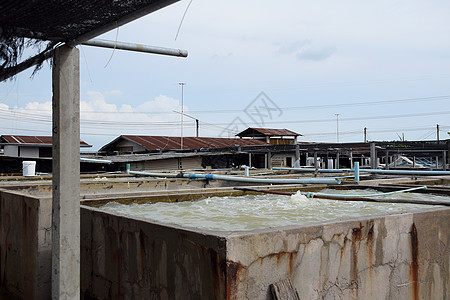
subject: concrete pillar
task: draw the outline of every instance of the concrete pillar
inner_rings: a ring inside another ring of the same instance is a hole
[[[350,154],[350,158],[349,156],[350,164],[350,168],[352,168],[354,164],[353,159],[353,152],[351,149]]]
[[[53,182],[52,223],[52,299],[80,299],[80,127],[79,104],[80,100],[79,57],[79,49],[64,46],[57,48],[54,55],[52,76],[53,84],[53,160],[52,164],[53,172],[52,178]]]
[[[296,144],[295,151],[295,159],[296,161],[300,159],[300,153],[299,144]]]
[[[447,169],[447,158],[446,151],[443,151],[443,170],[446,171]]]
[[[272,169],[272,163],[271,159],[272,155],[271,152],[268,152],[267,157],[267,167],[268,169]]]
[[[340,154],[338,151],[336,154],[336,164],[335,168],[338,169],[340,169]]]
[[[376,146],[374,142],[373,142],[371,143],[370,144],[370,165],[371,169],[377,169],[378,166],[377,161]]]
[[[252,166],[252,154],[250,153],[248,154],[249,160],[248,166],[251,168]]]
[[[318,154],[316,149],[314,152],[314,168],[317,170],[319,168],[318,163]]]
[[[387,170],[389,170],[389,151],[386,151],[385,164],[386,165],[385,168]]]

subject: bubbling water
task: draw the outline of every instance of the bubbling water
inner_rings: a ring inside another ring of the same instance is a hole
[[[235,197],[211,197],[194,201],[170,203],[164,202],[126,205],[113,202],[104,205],[101,209],[108,212],[124,214],[156,221],[203,229],[223,231],[237,231],[258,229],[346,219],[374,215],[381,215],[406,212],[424,208],[428,206],[412,204],[381,203],[327,200],[316,198],[308,198],[299,192],[291,196],[283,196],[270,194],[254,195],[247,195]],[[424,194],[407,193],[385,196],[385,198],[424,199]],[[320,192],[326,193],[365,194],[375,193],[369,190],[339,191],[326,189]],[[426,195],[426,200],[449,200],[450,197],[430,195]]]
[[[296,193],[290,196],[289,202],[292,204],[311,204],[313,200],[314,199],[307,198],[303,193],[302,195],[301,191],[297,191]]]

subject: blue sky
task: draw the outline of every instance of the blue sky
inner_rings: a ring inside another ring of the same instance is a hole
[[[436,139],[436,124],[440,125],[440,138],[447,138],[450,130],[450,20],[450,1],[380,1],[374,2],[348,1],[240,1],[194,0],[188,10],[177,39],[176,34],[189,1],[182,1],[101,36],[106,39],[189,50],[188,59],[80,46],[81,92],[81,138],[98,148],[122,134],[163,135],[181,135],[180,115],[172,112],[181,110],[181,88],[178,82],[184,82],[184,112],[200,120],[200,136],[230,136],[247,126],[291,129],[304,135],[299,141],[334,142],[361,142],[366,127],[369,140],[398,140],[402,135],[408,140]],[[14,80],[0,83],[0,134],[51,135],[51,69],[46,65],[35,77],[30,79],[31,72],[24,72]],[[183,136],[195,136],[194,120],[184,117]]]

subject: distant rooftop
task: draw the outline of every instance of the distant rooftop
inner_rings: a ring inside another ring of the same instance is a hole
[[[301,134],[292,131],[287,129],[281,129],[261,128],[247,128],[247,129],[237,134],[236,136],[243,137],[258,137],[277,136],[301,136]]]
[[[106,145],[102,147],[99,151],[104,151],[111,150],[119,143],[124,140],[130,141],[142,146],[148,151],[181,149],[181,137],[159,136],[148,136],[126,135],[122,135]],[[236,146],[268,145],[264,141],[233,138],[221,138],[199,137],[183,137],[183,150],[191,150],[205,148],[216,148]]]
[[[51,146],[52,144],[52,137],[50,136],[34,136],[12,135],[1,135],[0,138],[0,144],[4,144],[27,145],[32,145]],[[93,146],[81,140],[80,141],[80,147],[91,147]]]

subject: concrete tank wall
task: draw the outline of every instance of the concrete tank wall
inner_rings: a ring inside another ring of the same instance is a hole
[[[412,213],[360,220],[334,223],[316,226],[264,232],[253,234],[233,234],[227,237],[227,259],[239,263],[236,275],[236,287],[232,296],[236,299],[270,299],[268,285],[289,278],[302,299],[448,299],[450,295],[449,277],[450,257],[450,209],[416,213]]]
[[[225,238],[215,235],[192,232],[179,228],[173,228],[118,216],[114,216],[84,207],[81,212],[82,235],[81,248],[82,298],[87,299],[222,299],[225,294],[224,288],[226,280],[225,274],[227,266],[221,264],[225,259]]]
[[[290,279],[302,299],[450,299],[449,275],[450,263],[450,209],[436,208],[417,212],[308,226],[296,226],[244,232],[217,232],[184,228],[155,223],[120,215],[111,215],[92,207],[81,206],[81,254],[82,294],[84,299],[100,298],[105,299],[147,299],[153,297],[161,299],[270,299],[269,285],[284,279]],[[24,299],[49,299],[51,284],[51,198],[43,195],[47,192],[32,189],[0,191],[0,282],[5,288]],[[36,192],[39,196],[29,196],[25,192]]]
[[[105,299],[134,298],[183,299],[271,299],[269,285],[289,277],[302,299],[449,299],[450,235],[450,209],[436,209],[419,212],[310,226],[293,227],[237,233],[223,233],[198,230],[189,230],[150,223],[143,220],[111,215],[83,206],[82,213],[82,291],[86,299],[96,297]]]
[[[48,299],[51,291],[51,198],[47,198],[39,199],[9,192],[4,191],[0,191],[0,279],[1,285],[11,292],[23,299]]]

